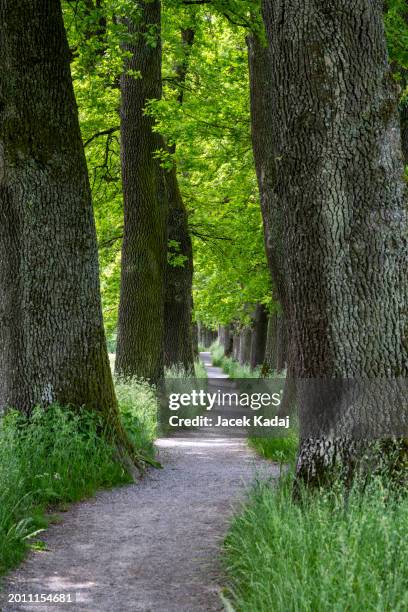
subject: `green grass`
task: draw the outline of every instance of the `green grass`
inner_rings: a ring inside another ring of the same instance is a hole
[[[10,412],[0,420],[0,575],[20,562],[28,548],[42,546],[35,538],[48,524],[47,513],[52,509],[62,508],[67,503],[80,500],[93,494],[100,488],[106,488],[131,482],[132,478],[117,458],[115,450],[101,433],[101,424],[98,417],[88,411],[74,411],[54,405],[45,410],[36,409],[29,420],[17,412]],[[134,381],[130,384],[118,383],[117,391],[123,422],[136,447],[146,455],[153,452],[152,445],[156,430],[156,403],[152,390],[144,383]]]
[[[258,437],[249,438],[248,441],[249,446],[255,450],[259,455],[267,459],[277,462],[295,464],[299,442],[297,431],[288,428],[288,436],[281,438],[276,438],[270,437],[266,438]]]
[[[316,494],[303,492],[301,504],[293,501],[291,479],[286,477],[275,489],[270,483],[260,483],[253,490],[245,507],[234,520],[226,539],[224,560],[229,582],[229,589],[226,596],[235,612],[314,612],[318,610],[334,612],[387,611],[400,612],[408,610],[408,497],[393,493],[385,488],[380,480],[373,480],[364,491],[356,486],[347,497],[337,486],[331,492]]]

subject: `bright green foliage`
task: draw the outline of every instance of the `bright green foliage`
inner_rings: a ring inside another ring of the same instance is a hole
[[[386,0],[387,10],[385,14],[385,24],[387,35],[388,46],[390,58],[390,62],[398,67],[399,71],[408,70],[408,8],[405,0]]]
[[[55,405],[46,410],[37,409],[29,420],[17,412],[10,412],[0,422],[0,575],[19,562],[32,542],[31,537],[47,526],[48,521],[44,513],[51,508],[58,509],[62,503],[76,501],[93,494],[97,489],[131,482],[132,478],[117,458],[117,453],[102,434],[102,425],[97,415],[88,411],[75,412]],[[123,423],[136,448],[145,455],[152,454],[152,444],[156,430],[157,404],[150,387],[144,383],[134,383],[130,385],[118,384],[117,391]]]
[[[181,189],[189,214],[190,227],[193,234],[195,271],[194,290],[196,317],[211,325],[236,319],[248,320],[246,304],[271,301],[269,277],[264,253],[262,230],[250,135],[248,73],[245,37],[248,31],[231,23],[249,24],[249,11],[259,15],[257,0],[245,2],[218,0],[211,6],[182,8],[176,0],[168,0],[163,7],[163,60],[164,94],[162,102],[151,105],[149,111],[156,113],[160,129],[170,143],[177,143],[176,158]],[[119,79],[123,63],[120,43],[124,36],[124,29],[114,15],[123,15],[129,2],[114,0],[103,2],[103,9],[89,11],[85,2],[64,3],[66,25],[74,53],[72,70],[93,193],[95,214],[100,247],[101,281],[104,315],[109,338],[116,328],[120,272],[120,251],[123,229],[119,139]],[[177,101],[178,90],[175,83],[175,66],[183,60],[185,51],[181,44],[181,29],[188,27],[195,29],[195,39],[190,55],[182,105]],[[175,245],[169,244],[169,260],[175,265],[182,265]],[[168,152],[158,152],[165,165],[171,163]],[[100,35],[101,21],[105,24]],[[257,25],[253,16],[251,23]]]
[[[294,502],[291,478],[275,486],[271,483],[262,483],[253,491],[243,512],[235,518],[225,543],[225,562],[228,572],[231,590],[227,595],[236,612],[307,612],[314,611],[359,612],[363,610],[403,612],[408,609],[408,536],[406,527],[408,520],[408,499],[405,493],[400,496],[385,489],[379,479],[363,488],[357,486],[346,496],[341,488],[315,494],[303,491],[301,503]]]
[[[120,414],[122,422],[134,445],[140,451],[142,455],[154,456],[153,442],[157,435],[157,399],[155,390],[151,385],[144,381],[132,380],[124,382],[116,380],[115,385],[115,389],[120,409]]]
[[[175,17],[165,13],[164,32],[164,55],[167,59],[164,69],[164,98],[149,108],[159,120],[158,127],[170,143],[177,143],[176,157],[180,186],[190,217],[190,226],[194,241],[194,300],[196,317],[209,326],[234,320],[248,320],[247,304],[270,301],[270,284],[263,244],[262,224],[259,207],[257,183],[254,169],[250,132],[248,66],[244,29],[231,27],[228,21],[206,8]],[[173,65],[181,60],[183,52],[180,41],[180,30],[188,26],[195,30],[195,40],[188,58],[188,70],[183,92],[183,104],[179,103],[174,85]]]
[[[262,228],[250,136],[249,93],[247,57],[245,38],[250,28],[262,33],[258,0],[218,0],[202,5],[185,5],[179,0],[164,0],[162,29],[164,93],[163,100],[150,106],[149,111],[157,116],[159,127],[170,143],[177,143],[176,158],[181,189],[189,214],[189,221],[194,240],[194,292],[195,316],[208,326],[236,321],[248,322],[251,304],[263,302],[273,307],[269,276],[263,246]],[[120,173],[119,110],[119,78],[124,64],[120,44],[127,36],[120,17],[125,15],[138,19],[137,3],[132,0],[106,0],[93,4],[84,0],[73,2],[65,0],[63,4],[66,25],[73,54],[72,70],[91,181],[100,249],[101,279],[104,315],[109,339],[116,329],[119,293],[121,237],[123,232],[123,217]],[[387,0],[385,19],[391,61],[400,75],[408,65],[408,23],[405,0]],[[177,99],[179,91],[175,69],[185,58],[185,49],[181,43],[181,30],[188,27],[195,31],[195,39],[190,52],[182,106]],[[169,259],[176,266],[183,264],[174,245],[169,245]],[[166,166],[172,163],[168,151],[159,154]],[[155,33],[150,32],[151,43],[156,44]]]

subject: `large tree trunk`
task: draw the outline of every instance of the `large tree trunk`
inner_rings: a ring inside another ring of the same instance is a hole
[[[178,183],[175,165],[166,175],[169,212],[167,236],[168,240],[169,256],[166,273],[164,321],[164,364],[168,367],[174,366],[180,367],[188,374],[192,374],[194,370],[194,359],[192,339],[192,293],[193,271],[193,255],[191,238],[188,225],[188,217]],[[188,67],[188,58],[194,39],[194,31],[190,29],[184,29],[181,35],[185,53],[182,61],[176,66],[177,84],[179,88],[178,97],[179,105],[183,104],[183,89]],[[176,148],[174,144],[169,150],[174,154]]]
[[[292,344],[290,340],[290,306],[286,290],[284,251],[284,220],[279,191],[275,189],[275,170],[274,140],[275,136],[271,119],[273,113],[275,92],[272,85],[273,79],[271,49],[268,41],[262,41],[254,34],[247,38],[250,79],[251,125],[252,142],[259,189],[264,235],[265,248],[273,286],[273,295],[281,305],[282,312],[276,333],[277,350],[276,361],[276,368],[280,373],[288,365],[291,359],[289,348]],[[285,385],[283,404],[291,414],[295,406],[296,394],[291,391],[297,388],[291,383]],[[268,372],[271,364],[265,363],[264,373]]]
[[[134,3],[140,10],[140,15],[125,20],[131,40],[123,46],[129,53],[121,79],[121,149],[124,204],[124,233],[122,249],[121,279],[116,366],[116,373],[123,376],[138,376],[156,382],[163,377],[164,305],[164,287],[166,264],[166,234],[167,212],[164,173],[153,154],[164,145],[159,135],[153,131],[154,119],[145,113],[148,100],[161,98],[160,0]],[[140,72],[140,78],[128,72]],[[154,32],[154,42],[150,39]]]
[[[256,305],[253,325],[253,329],[251,345],[251,357],[250,362],[252,370],[253,369],[264,362],[266,342],[268,322],[268,317],[266,309],[264,305],[260,303]]]
[[[83,406],[99,412],[119,437],[128,445],[120,425],[105,341],[100,298],[97,247],[90,190],[69,66],[70,57],[59,0],[20,0],[0,0],[0,19],[1,118],[0,127],[0,199],[2,216],[0,238],[0,408],[13,407],[28,413],[36,406],[58,402],[63,405]]]
[[[291,333],[294,345],[292,364],[297,381],[302,443],[297,468],[298,475],[312,483],[327,474],[338,457],[350,459],[356,451],[356,431],[367,437],[374,429],[387,437],[397,414],[406,419],[406,380],[408,372],[407,315],[408,289],[407,266],[407,220],[396,90],[389,73],[380,0],[361,0],[351,3],[347,0],[264,0],[264,17],[271,50],[273,103],[270,121],[273,127],[273,154],[275,161],[274,190],[282,207],[286,286],[291,318]],[[370,387],[382,378],[388,389],[381,395]],[[359,386],[361,391],[357,398],[351,384]]]

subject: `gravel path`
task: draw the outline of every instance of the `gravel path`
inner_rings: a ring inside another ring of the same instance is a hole
[[[88,501],[73,505],[67,514],[62,515],[62,523],[50,526],[43,538],[47,544],[48,551],[31,553],[18,570],[9,576],[0,598],[0,611],[5,612],[28,610],[53,612],[61,610],[99,612],[197,612],[223,610],[219,595],[222,580],[218,559],[221,545],[233,508],[243,496],[246,487],[256,475],[267,476],[277,474],[276,467],[255,457],[242,439],[203,436],[198,433],[194,436],[176,436],[159,440],[157,444],[164,469],[151,471],[140,483],[100,493]],[[46,603],[7,603],[9,593],[32,594],[69,593],[74,602],[70,604]],[[221,370],[210,365],[209,353],[202,353],[210,378],[223,378]]]

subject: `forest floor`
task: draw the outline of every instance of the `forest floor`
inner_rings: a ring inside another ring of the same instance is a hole
[[[189,435],[179,433],[156,442],[163,469],[150,471],[142,480],[131,485],[100,493],[90,500],[71,506],[60,523],[52,525],[40,538],[46,543],[46,550],[32,552],[20,568],[7,577],[0,595],[0,611],[7,612],[29,610],[53,612],[70,609],[81,612],[196,612],[223,610],[219,593],[223,582],[220,560],[221,546],[233,511],[244,497],[246,489],[255,477],[268,478],[278,474],[279,467],[257,457],[242,438],[211,436],[203,432],[198,431]],[[70,594],[73,603],[8,603],[9,594],[33,595]],[[221,369],[211,365],[209,353],[201,353],[210,379],[226,378]]]

